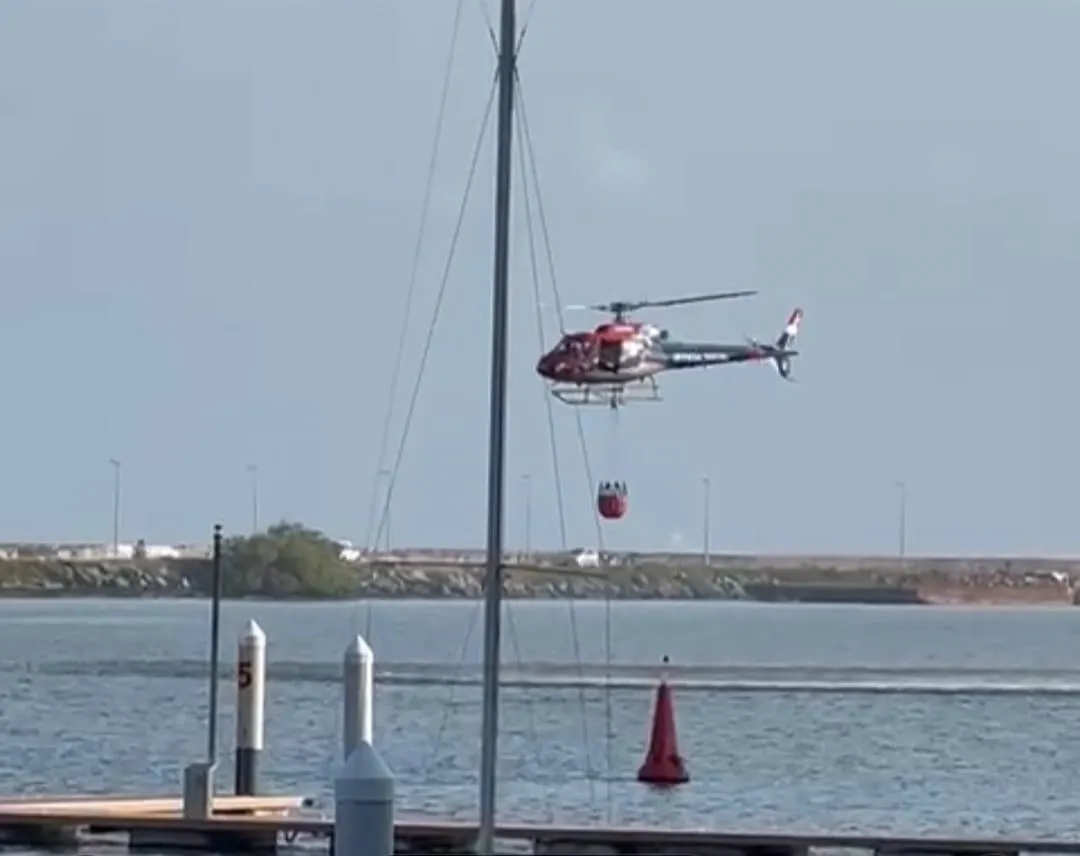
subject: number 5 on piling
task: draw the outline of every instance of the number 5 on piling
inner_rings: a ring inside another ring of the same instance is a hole
[[[239,661],[237,667],[237,681],[239,690],[247,690],[252,684],[253,680],[252,663],[249,661]]]

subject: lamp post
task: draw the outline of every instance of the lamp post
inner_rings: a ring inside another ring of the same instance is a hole
[[[898,530],[897,534],[898,540],[897,548],[902,571],[906,570],[906,539],[907,535],[906,531],[907,523],[907,486],[905,480],[896,480],[895,486],[899,492],[898,525]]]
[[[532,504],[532,483],[531,474],[526,473],[521,477],[524,485],[524,549],[527,562],[531,553]]]
[[[112,528],[113,554],[114,558],[119,556],[121,499],[121,477],[122,465],[118,459],[110,459],[109,463],[113,469],[113,524]]]
[[[250,497],[252,521],[252,534],[259,532],[259,469],[257,464],[248,464],[247,471],[250,481]]]
[[[706,567],[710,565],[711,561],[711,483],[708,476],[702,476],[703,498],[703,563]]]

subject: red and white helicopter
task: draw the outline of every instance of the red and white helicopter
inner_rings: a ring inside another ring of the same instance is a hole
[[[630,321],[627,314],[646,307],[668,307],[755,295],[757,291],[734,291],[655,301],[616,302],[579,308],[614,313],[613,321],[598,325],[593,331],[567,333],[553,349],[541,357],[536,367],[539,375],[551,382],[552,393],[563,402],[574,405],[609,404],[613,409],[631,401],[660,401],[657,374],[667,371],[769,360],[783,379],[790,380],[791,360],[799,352],[792,350],[803,314],[797,307],[791,314],[779,337],[771,344],[749,339],[743,344],[677,342],[671,339],[668,331],[650,324]]]

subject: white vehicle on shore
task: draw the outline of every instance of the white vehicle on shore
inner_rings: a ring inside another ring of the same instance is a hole
[[[596,550],[589,548],[574,551],[571,555],[571,560],[578,568],[596,568],[600,567],[602,563],[600,553]]]

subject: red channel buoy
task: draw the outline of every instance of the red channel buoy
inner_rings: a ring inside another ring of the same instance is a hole
[[[657,689],[649,746],[643,763],[639,769],[637,777],[639,782],[662,787],[668,787],[689,782],[689,776],[682,758],[678,753],[676,729],[671,691],[666,679],[662,677]],[[666,655],[663,661],[665,665],[670,661]]]

